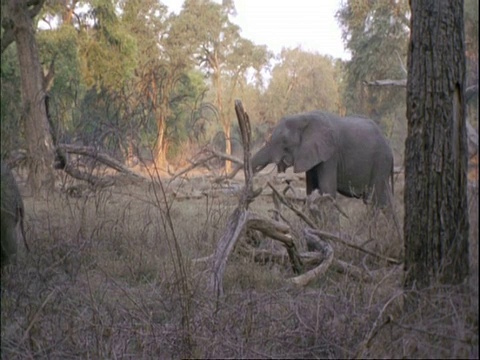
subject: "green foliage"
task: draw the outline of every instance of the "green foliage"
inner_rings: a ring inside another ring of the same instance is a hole
[[[0,105],[1,137],[1,152],[2,158],[8,155],[9,152],[18,148],[23,143],[23,139],[21,130],[22,108],[21,106],[22,102],[20,87],[21,80],[19,71],[15,44],[13,44],[1,54],[0,71],[0,90],[1,88]]]
[[[340,104],[339,85],[336,68],[333,59],[330,57],[304,51],[299,48],[294,49],[283,49],[280,55],[278,64],[274,66],[270,83],[265,95],[268,106],[266,110],[266,118],[276,121],[284,115],[319,109],[333,112],[337,112]]]
[[[49,110],[52,122],[56,129],[52,129],[57,132],[57,138],[62,139],[62,135],[73,131],[73,127],[74,117],[78,117],[77,102],[79,97],[83,97],[85,90],[85,86],[81,80],[82,76],[80,67],[79,48],[77,32],[73,26],[66,24],[55,29],[39,31],[37,37],[42,60],[44,64],[45,72],[51,71],[50,66],[53,63],[54,78],[51,87],[47,89],[49,96]]]
[[[94,23],[93,27],[80,32],[79,41],[82,73],[85,82],[88,87],[96,85],[116,89],[120,88],[126,80],[132,76],[136,61],[135,59],[137,43],[116,13],[113,3],[107,0],[97,0],[92,2],[92,7],[87,14],[87,18]]]
[[[353,58],[345,64],[346,73],[344,99],[348,113],[361,113],[369,116],[377,120],[388,114],[392,114],[398,106],[405,106],[404,89],[394,88],[367,88],[362,82],[383,79],[403,79],[407,76],[402,64],[406,64],[407,46],[409,31],[409,8],[408,1],[404,0],[389,2],[378,0],[371,1],[355,0],[350,0],[345,2],[337,14],[337,18],[342,28],[344,43],[351,52]]]
[[[193,70],[183,76],[181,80],[177,84],[172,94],[170,104],[171,114],[167,122],[168,138],[170,141],[169,154],[172,158],[179,153],[184,143],[188,141],[199,141],[202,129],[196,127],[198,118],[195,117],[198,116],[197,111],[202,102],[206,87],[203,76],[198,70]]]
[[[233,101],[242,87],[246,86],[248,71],[253,71],[259,80],[260,70],[267,64],[271,56],[265,46],[259,46],[241,37],[239,27],[231,22],[228,16],[233,10],[233,2],[226,2],[221,5],[208,0],[200,1],[186,0],[181,15],[183,19],[184,30],[198,46],[193,54],[198,64],[212,79],[212,84],[215,91],[213,102],[219,110],[219,119],[224,131],[228,131],[233,117]]]

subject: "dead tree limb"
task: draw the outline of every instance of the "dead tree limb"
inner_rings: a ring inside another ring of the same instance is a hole
[[[99,151],[95,148],[91,146],[80,146],[69,144],[58,144],[58,149],[64,151],[68,153],[86,156],[93,158],[98,161],[111,168],[133,179],[140,180],[138,179],[144,180],[147,178],[129,169],[120,162],[107,154]]]
[[[248,220],[248,227],[254,230],[261,231],[265,235],[273,239],[280,241],[285,246],[291,262],[293,273],[298,274],[303,273],[303,264],[300,258],[294,242],[290,233],[290,227],[286,224],[251,213],[250,212]]]
[[[322,275],[325,274],[328,269],[332,263],[334,257],[334,253],[332,247],[326,243],[327,252],[325,257],[321,264],[305,273],[296,277],[288,279],[292,283],[301,286],[305,286],[312,282],[313,280],[318,278]]]
[[[224,181],[229,180],[235,177],[236,174],[242,169],[243,165],[242,163],[242,165],[238,165],[228,174],[221,176],[218,177],[213,180],[216,183],[220,183]]]
[[[211,262],[211,266],[212,274],[208,285],[210,290],[217,299],[223,295],[223,277],[228,259],[230,254],[234,248],[236,243],[245,229],[248,216],[248,207],[254,196],[253,190],[252,169],[250,161],[250,148],[251,130],[248,115],[244,110],[243,106],[240,100],[235,100],[235,109],[241,133],[244,152],[244,162],[245,184],[237,207],[228,219],[227,226],[218,243]]]
[[[171,180],[173,180],[187,173],[196,168],[204,165],[209,161],[215,158],[215,157],[216,156],[212,155],[210,156],[193,162],[187,167],[177,172],[172,175]]]
[[[291,210],[304,221],[308,224],[307,225],[321,237],[326,238],[330,240],[335,241],[343,245],[351,248],[365,253],[393,264],[399,264],[403,263],[400,260],[384,256],[368,250],[356,245],[340,236],[327,232],[318,229],[316,225],[313,220],[302,211],[285,199],[273,186],[269,181],[267,184],[272,190],[282,203],[286,206]]]
[[[205,151],[209,152],[215,157],[219,158],[223,160],[227,160],[237,164],[241,167],[240,168],[244,165],[243,164],[241,160],[234,156],[224,153],[213,148],[213,146],[210,146],[206,148]]]
[[[382,255],[363,248],[363,247],[356,245],[340,236],[316,229],[312,229],[312,231],[322,238],[325,238],[339,243],[343,245],[351,248],[365,253],[372,256],[386,261],[392,264],[398,265],[403,263],[400,260]]]
[[[94,187],[106,187],[111,186],[115,184],[115,180],[111,177],[106,178],[102,178],[94,175],[90,172],[81,171],[76,168],[69,163],[68,162],[63,170],[69,175],[74,178],[85,181],[89,184]]]
[[[298,216],[307,223],[308,226],[312,228],[316,228],[316,225],[312,219],[299,209],[288,201],[287,201],[285,197],[278,192],[272,184],[268,181],[267,184],[272,190],[273,192],[280,201],[282,203],[295,213]]]
[[[389,79],[385,79],[383,80],[363,81],[363,84],[367,86],[387,86],[402,87],[406,87],[407,83],[406,79],[395,80]]]

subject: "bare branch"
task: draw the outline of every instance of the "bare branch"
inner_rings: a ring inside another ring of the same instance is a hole
[[[394,80],[387,79],[383,80],[363,81],[363,84],[367,86],[389,86],[402,87],[406,87],[407,83],[407,79],[395,80]]]
[[[194,162],[190,165],[182,170],[172,175],[172,176],[171,180],[175,180],[174,179],[187,173],[196,168],[204,165],[209,161],[215,158],[215,157],[216,156],[212,155],[208,157]]]
[[[406,77],[408,74],[408,72],[404,64],[400,55],[397,50],[395,50],[395,54],[396,54],[400,64],[401,70],[402,68],[402,71],[405,75]]]
[[[145,180],[145,177],[131,170],[126,167],[120,162],[107,154],[100,152],[93,147],[87,146],[78,146],[70,144],[58,144],[57,148],[66,152],[91,157],[108,166],[134,179],[140,179]]]
[[[209,152],[210,152],[217,157],[221,159],[227,160],[243,166],[243,162],[241,160],[234,156],[221,152],[217,150],[212,147],[205,148],[204,151]]]
[[[311,231],[315,233],[319,236],[331,240],[338,242],[343,245],[370,255],[396,265],[402,264],[402,261],[398,260],[399,259],[392,258],[373,252],[363,248],[353,243],[338,235],[337,235],[316,229],[314,229]]]
[[[244,147],[245,171],[246,182],[237,207],[229,217],[226,229],[223,234],[218,243],[213,257],[211,263],[212,274],[209,283],[209,287],[217,299],[223,295],[223,276],[228,258],[240,236],[244,231],[249,214],[248,211],[248,205],[253,199],[253,187],[251,173],[252,173],[251,166],[249,159],[250,125],[248,116],[244,110],[241,101],[235,100],[235,109],[242,135],[243,147]]]

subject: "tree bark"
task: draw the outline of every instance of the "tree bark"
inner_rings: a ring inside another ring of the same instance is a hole
[[[469,229],[467,199],[467,143],[465,119],[465,60],[463,6],[463,0],[411,0],[411,35],[408,58],[407,103],[408,133],[405,152],[405,225],[405,274],[404,285],[406,289],[423,288],[436,282],[458,284],[466,278],[469,270],[468,241]]]
[[[54,183],[53,163],[54,157],[54,148],[45,106],[45,90],[43,84],[43,72],[39,57],[39,53],[34,32],[32,16],[32,12],[35,8],[29,9],[27,1],[17,0],[9,0],[8,5],[9,16],[13,23],[13,33],[16,44],[20,70],[25,129],[25,134],[28,150],[29,174],[28,180],[34,195],[38,195],[41,190],[52,190]],[[41,6],[44,2],[38,1],[33,5]]]

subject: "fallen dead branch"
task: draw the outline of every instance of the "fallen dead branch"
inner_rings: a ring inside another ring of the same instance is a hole
[[[335,241],[343,245],[351,248],[365,253],[393,264],[397,265],[402,263],[400,260],[388,257],[382,255],[363,248],[363,247],[357,245],[346,239],[346,236],[337,235],[317,229],[316,225],[311,218],[297,207],[293,205],[282,195],[275,189],[271,183],[267,182],[267,184],[273,191],[280,201],[291,210],[298,216],[307,223],[307,224],[312,230],[317,235],[321,238],[325,238],[329,240]],[[358,242],[363,243],[362,240]]]
[[[185,168],[174,173],[169,172],[172,180],[186,174],[196,168],[200,167],[204,167],[209,169],[208,163],[212,160],[216,159],[227,160],[232,162],[238,164],[234,171],[227,176],[221,176],[214,180],[214,182],[221,182],[227,179],[233,178],[243,166],[243,162],[239,159],[234,156],[227,154],[217,150],[211,145],[207,145],[200,150],[195,157],[199,157],[199,159],[190,161],[191,164]]]
[[[219,151],[213,148],[213,146],[208,146],[205,150],[205,151],[210,153],[215,157],[223,160],[227,160],[237,164],[239,165],[239,170],[243,167],[243,163],[241,160],[236,157]]]
[[[385,256],[363,248],[355,244],[341,236],[333,234],[323,231],[316,229],[311,230],[321,238],[325,238],[330,240],[335,241],[343,245],[351,248],[365,253],[372,256],[386,261],[392,264],[398,265],[403,264],[401,260]]]
[[[72,177],[86,182],[95,187],[106,187],[111,186],[115,184],[115,180],[111,177],[107,178],[102,178],[94,175],[90,172],[83,172],[79,170],[73,166],[68,162],[64,169],[65,172]]]
[[[320,253],[322,254],[323,260],[318,266],[310,270],[303,274],[293,278],[289,278],[289,282],[301,286],[305,286],[312,282],[313,280],[318,278],[326,272],[332,263],[334,256],[334,252],[332,247],[328,243],[324,242],[322,245]],[[315,237],[315,234],[307,232],[305,234],[309,237]],[[313,254],[318,257],[317,253]]]
[[[191,162],[191,165],[173,174],[171,174],[171,181],[189,172],[198,167],[203,166],[209,161],[214,159],[216,157],[213,155],[210,156],[196,161]]]
[[[261,217],[253,213],[249,213],[249,216],[247,226],[252,229],[260,231],[265,235],[273,239],[280,241],[285,246],[291,262],[294,273],[299,274],[303,273],[303,265],[290,232],[290,227],[287,225],[271,219]]]
[[[106,153],[100,152],[95,147],[89,146],[81,146],[69,144],[58,144],[57,148],[68,153],[86,156],[88,156],[121,173],[135,180],[143,180],[147,178],[135,172],[128,168],[119,161],[110,156]]]
[[[227,180],[233,179],[240,170],[242,169],[243,165],[239,165],[233,169],[230,173],[225,175],[219,176],[213,180],[216,183],[220,183]]]
[[[330,266],[332,262],[333,258],[333,249],[319,266],[303,274],[293,278],[288,279],[288,281],[296,285],[302,286],[306,286],[314,280],[318,278],[326,272]]]

